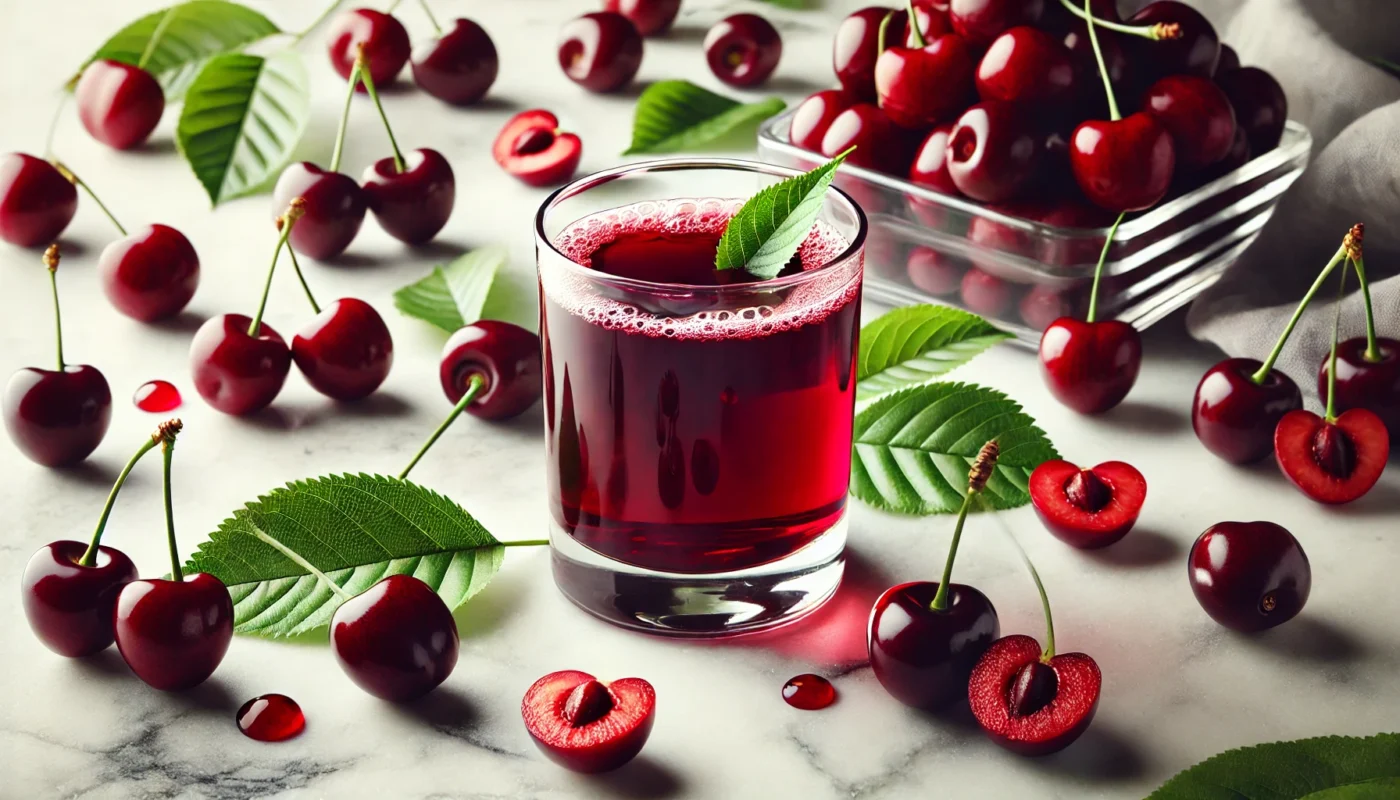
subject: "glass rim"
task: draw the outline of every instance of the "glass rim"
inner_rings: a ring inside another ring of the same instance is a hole
[[[677,171],[703,169],[728,170],[764,174],[785,179],[805,174],[802,170],[746,159],[715,157],[676,157],[629,163],[593,173],[570,182],[551,193],[537,211],[534,230],[537,246],[541,244],[563,261],[567,270],[589,281],[605,281],[611,285],[641,291],[711,293],[715,294],[748,293],[761,286],[764,290],[787,288],[815,280],[827,274],[830,268],[848,262],[859,254],[864,247],[869,225],[865,212],[848,193],[833,184],[828,189],[852,212],[857,224],[856,233],[845,249],[820,265],[797,274],[754,282],[718,285],[661,282],[613,275],[580,265],[558,249],[545,231],[545,217],[562,202],[593,188],[636,173]]]

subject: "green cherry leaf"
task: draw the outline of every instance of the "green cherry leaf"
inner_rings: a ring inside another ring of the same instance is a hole
[[[684,80],[668,80],[654,83],[645,90],[638,100],[634,119],[632,144],[622,155],[666,153],[695,150],[729,135],[755,129],[758,123],[781,112],[786,104],[777,98],[744,104],[710,91]]]
[[[766,187],[749,199],[727,223],[718,246],[715,264],[717,270],[741,268],[762,279],[771,279],[779,274],[797,251],[815,223],[836,170],[844,160],[844,153],[811,171]]]
[[[253,532],[258,529],[300,555],[353,596],[391,574],[410,574],[430,585],[454,611],[482,589],[499,570],[505,547],[455,502],[416,484],[386,476],[345,474],[320,477],[292,483],[240,508],[200,545],[183,570],[208,573],[225,582],[234,601],[235,632],[266,637],[296,636],[325,629],[340,601],[324,583]]]
[[[290,50],[266,57],[231,52],[210,59],[190,85],[176,130],[177,145],[214,204],[257,191],[275,177],[291,156],[306,127],[310,112],[310,86],[299,54]]]
[[[1020,406],[999,391],[975,385],[949,382],[918,385],[886,394],[857,413],[855,421],[851,493],[873,507],[896,513],[916,515],[957,512],[963,500],[969,467],[983,444],[996,437],[1001,447],[1000,458],[982,496],[992,509],[1009,509],[1029,503],[1028,484],[1030,473],[1042,462],[1059,457],[1053,445]]]
[[[507,252],[504,247],[490,246],[466,253],[444,267],[438,266],[427,276],[394,292],[394,304],[404,314],[427,322],[449,333],[480,320],[498,270],[507,263]]]
[[[864,400],[901,388],[930,382],[1000,342],[1014,337],[972,313],[944,306],[918,305],[894,309],[861,328],[857,372],[857,398]]]
[[[95,60],[107,59],[135,65],[144,62],[144,68],[160,80],[168,103],[179,100],[207,61],[213,56],[236,50],[282,31],[259,11],[224,0],[191,0],[148,14],[127,25],[110,38],[83,63],[84,68]]]
[[[1147,800],[1377,800],[1400,797],[1400,733],[1383,733],[1368,738],[1331,736],[1270,743],[1230,750],[1210,758],[1176,775],[1150,796]]]

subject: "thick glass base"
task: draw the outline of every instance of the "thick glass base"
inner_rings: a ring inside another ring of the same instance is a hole
[[[635,567],[603,556],[579,544],[551,520],[550,535],[554,578],[557,586],[571,601],[594,616],[619,626],[655,634],[682,637],[721,637],[766,630],[793,622],[817,609],[836,592],[844,570],[844,550],[847,533],[847,516],[843,514],[833,527],[806,546],[786,558],[742,571],[711,574],[664,573]]]

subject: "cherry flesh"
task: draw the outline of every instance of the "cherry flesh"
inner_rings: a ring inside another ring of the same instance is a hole
[[[998,203],[1010,200],[1020,194],[1036,175],[1042,143],[1031,117],[1016,104],[999,101],[985,101],[969,107],[957,121],[949,135],[947,146],[948,170],[953,181],[962,194],[985,203]]]
[[[474,377],[484,380],[484,385],[465,411],[483,419],[500,420],[517,416],[534,404],[542,395],[541,347],[539,337],[532,332],[511,323],[493,320],[482,320],[461,328],[449,338],[443,350],[440,366],[440,380],[445,395],[454,404],[460,401]]]
[[[1081,549],[1096,549],[1115,543],[1129,532],[1138,519],[1147,491],[1146,481],[1138,470],[1125,462],[1110,461],[1086,470],[1064,460],[1050,460],[1041,464],[1031,475],[1029,489],[1033,505],[1042,522],[1051,533],[1064,542]]]
[[[1198,438],[1212,453],[1230,463],[1243,464],[1260,460],[1272,452],[1274,432],[1284,415],[1303,406],[1301,392],[1293,380],[1277,369],[1271,370],[1262,383],[1255,383],[1251,376],[1263,365],[1260,361],[1246,358],[1232,358],[1218,363],[1204,374],[1195,392],[1192,413],[1193,427]]]
[[[1149,88],[1142,101],[1143,108],[1160,122],[1172,136],[1177,166],[1189,169],[1199,169],[1213,164],[1226,157],[1234,143],[1236,123],[1233,108],[1225,93],[1210,79],[1189,75],[1172,75],[1159,80]]]
[[[1338,412],[1363,407],[1379,416],[1393,439],[1400,437],[1400,341],[1383,337],[1376,339],[1379,360],[1373,361],[1366,358],[1367,338],[1359,337],[1339,342],[1337,350],[1337,373],[1334,392],[1334,407]],[[1325,358],[1319,370],[1318,379],[1318,395],[1325,402],[1327,395],[1329,359]]]
[[[393,344],[389,330],[378,313],[372,306],[358,299],[346,298],[334,302],[324,309],[293,338],[291,349],[292,358],[312,388],[327,396],[340,401],[354,401],[364,398],[376,390],[387,377],[393,362]]]
[[[159,83],[148,71],[136,66],[108,59],[100,59],[88,65],[78,82],[74,94],[81,122],[92,137],[114,149],[125,150],[144,144],[159,122],[165,107],[165,95]]]
[[[80,463],[93,452],[105,437],[111,418],[111,394],[108,382],[98,369],[85,365],[67,365],[61,370],[23,368],[14,373],[5,387],[3,407],[6,428],[12,440],[24,455],[34,462],[47,467],[64,467]]]
[[[1310,498],[1324,504],[1345,504],[1364,496],[1380,478],[1389,456],[1390,438],[1380,416],[1361,407],[1341,413],[1334,422],[1302,409],[1291,411],[1281,419],[1275,431],[1274,446],[1278,462],[1285,475]]]
[[[731,86],[750,87],[763,83],[773,74],[781,58],[782,42],[779,33],[769,21],[756,14],[742,13],[729,16],[717,23],[707,32],[703,46],[710,69],[717,78]]]
[[[835,118],[853,104],[852,96],[841,90],[822,90],[807,97],[796,109],[791,120],[789,135],[789,141],[794,145],[813,152],[820,152],[823,138]]]
[[[281,742],[299,735],[305,729],[305,717],[299,705],[291,698],[281,694],[269,694],[252,698],[240,707],[235,717],[240,732],[254,740],[268,742]]]
[[[947,144],[954,128],[951,124],[939,126],[930,131],[918,149],[909,173],[909,180],[917,185],[933,189],[939,192],[957,196],[960,192],[949,170],[949,161]]]
[[[1141,336],[1130,324],[1116,320],[1085,321],[1070,317],[1063,317],[1051,323],[1043,332],[1039,347],[1039,359],[1042,375],[1052,394],[1064,405],[1082,414],[1097,414],[1116,407],[1132,389],[1140,370],[1142,355]]]
[[[976,88],[981,99],[1022,102],[1047,111],[1067,105],[1077,98],[1079,91],[1079,73],[1068,49],[1057,39],[1045,32],[1028,26],[1018,26],[1003,33],[993,41],[979,63],[976,74]]]
[[[1070,140],[1070,162],[1077,184],[1089,200],[1103,208],[1116,212],[1142,210],[1154,205],[1163,198],[1170,187],[1175,163],[1175,151],[1170,133],[1154,116],[1138,111],[1120,120],[1091,120],[1081,123],[1074,131]]]
[[[487,92],[497,78],[499,67],[498,54],[490,37],[480,25],[469,19],[460,18],[453,20],[451,29],[436,38],[423,43],[413,49],[410,62],[414,82],[429,94],[452,105],[467,106],[478,102]]]
[[[22,575],[21,590],[24,612],[31,628],[43,644],[56,653],[73,658],[91,655],[109,647],[114,641],[113,617],[119,593],[123,586],[138,579],[139,574],[133,562],[122,551],[100,545],[93,567],[82,566],[80,562],[89,545],[63,539],[41,547],[29,560]]]
[[[1132,37],[1130,52],[1135,63],[1150,81],[1168,75],[1192,75],[1209,79],[1215,74],[1221,48],[1219,37],[1206,17],[1190,6],[1176,0],[1156,0],[1129,17],[1128,24],[1136,26],[1148,26],[1161,23],[1178,25],[1180,36],[1174,39],[1152,40]]]
[[[190,345],[190,358],[194,385],[199,394],[215,409],[234,416],[250,415],[268,406],[281,391],[291,365],[291,351],[281,336],[264,322],[255,337],[248,334],[252,319],[240,314],[226,314],[210,318],[197,331]]]
[[[577,170],[581,157],[582,143],[576,134],[560,132],[557,116],[540,108],[519,113],[506,123],[493,144],[493,157],[502,168],[528,185],[540,187],[554,185],[569,180]]]
[[[1101,671],[1092,658],[1082,653],[1057,654],[1044,663],[1040,644],[1032,636],[1010,635],[994,642],[972,672],[969,684],[969,705],[979,724],[994,742],[1020,755],[1039,756],[1060,751],[1075,741],[1089,726],[1097,709],[1102,685]]]
[[[558,49],[558,61],[567,77],[590,91],[602,93],[615,91],[630,83],[640,66],[643,49],[642,39],[636,28],[624,15],[605,11],[586,14],[567,23],[561,31]]]
[[[183,691],[203,683],[219,666],[232,640],[234,624],[233,605],[226,586],[218,579],[206,573],[192,573],[179,581],[160,579],[135,580],[122,588],[117,601],[115,615],[115,642],[124,659],[138,677],[155,688],[166,691]]]
[[[657,36],[665,33],[670,29],[678,14],[682,0],[606,0],[604,7],[606,11],[619,13],[629,19],[643,37]]]
[[[331,623],[331,645],[339,664],[356,685],[371,695],[393,702],[410,701],[426,694],[443,682],[452,672],[458,659],[459,637],[455,622],[445,603],[426,583],[410,575],[390,575],[362,593],[346,601],[335,611]]]
[[[810,673],[794,676],[786,682],[782,691],[784,701],[790,706],[803,710],[818,710],[828,707],[835,702],[837,694],[834,686],[826,678]]]
[[[1297,540],[1283,527],[1270,522],[1224,522],[1213,525],[1201,534],[1192,546],[1188,559],[1188,578],[1198,603],[1218,623],[1233,630],[1250,633],[1269,629],[1290,620],[1301,611],[1310,593],[1311,573],[1309,561]]]
[[[365,53],[367,69],[376,88],[386,86],[396,79],[409,59],[411,52],[411,43],[406,29],[394,16],[376,10],[360,8],[341,14],[330,27],[328,39],[328,53],[332,66],[341,77],[348,80],[362,45]],[[356,92],[367,92],[363,83],[357,83]]]
[[[322,261],[342,254],[357,235],[363,222],[367,206],[367,199],[359,184],[343,173],[327,171],[310,162],[298,162],[288,166],[279,177],[273,192],[274,217],[282,214],[293,200],[299,197],[305,199],[305,212],[293,228],[289,241],[295,251]]]
[[[522,715],[527,730],[541,751],[552,760],[570,770],[591,774],[609,771],[624,765],[639,753],[649,737],[655,718],[655,691],[647,681],[639,678],[625,678],[604,684],[588,673],[567,670],[552,673],[541,678],[528,689],[522,701]]]
[[[969,102],[975,91],[974,77],[976,65],[972,51],[966,40],[955,34],[947,34],[928,41],[925,47],[891,47],[879,56],[875,68],[875,84],[880,107],[893,122],[905,128],[923,130],[950,119]]]
[[[833,44],[833,69],[845,93],[860,101],[874,103],[877,97],[875,89],[875,65],[880,54],[877,49],[879,28],[887,15],[894,14],[886,31],[887,44],[904,42],[907,25],[907,11],[879,7],[869,7],[858,10],[846,17],[837,29]]]
[[[403,242],[414,245],[426,243],[442,229],[451,215],[455,200],[455,177],[450,164],[438,151],[425,148],[408,152],[404,156],[404,171],[398,171],[393,157],[382,158],[366,169],[362,177],[362,187],[366,205],[386,232]]]
[[[1274,149],[1280,142],[1288,114],[1287,99],[1281,86],[1267,71],[1254,67],[1244,67],[1220,76],[1216,81],[1229,100],[1234,111],[1237,124],[1245,130],[1252,153],[1257,156]]]
[[[908,132],[894,124],[881,108],[867,103],[859,103],[838,114],[823,137],[821,151],[824,156],[831,158],[854,147],[847,157],[845,163],[895,175],[905,175],[909,167],[914,141]]]
[[[986,650],[999,635],[999,621],[993,605],[981,592],[970,586],[950,583],[946,610],[934,610],[931,606],[939,587],[937,582],[920,581],[897,585],[885,591],[875,602],[868,625],[868,646],[871,666],[882,686],[894,697],[907,705],[937,711],[966,696],[968,680],[973,668]]]
[[[64,231],[75,215],[78,203],[77,190],[50,162],[22,153],[7,153],[0,157],[0,239],[19,247],[31,247],[51,244]]]
[[[176,229],[159,223],[108,244],[100,256],[98,266],[104,290],[110,302],[125,315],[144,322],[152,322],[170,318],[181,312],[192,298],[199,284],[200,266],[198,256],[189,240]]]
[[[967,39],[973,46],[984,47],[990,44],[995,38],[1013,27],[1035,25],[1042,17],[1046,3],[1054,0],[952,0],[948,5],[949,18],[955,31]]]

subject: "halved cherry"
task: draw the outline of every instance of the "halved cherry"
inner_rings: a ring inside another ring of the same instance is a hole
[[[1373,487],[1384,470],[1389,453],[1389,435],[1381,418],[1367,409],[1354,409],[1344,412],[1333,421],[1299,408],[1288,413],[1279,421],[1274,438],[1276,458],[1284,474],[1308,496],[1321,503],[1344,504],[1360,498]]]
[[[532,186],[547,186],[557,184],[569,179],[577,169],[581,157],[582,143],[577,135],[560,131],[557,116],[543,109],[533,109],[519,113],[509,120],[498,135],[493,145],[493,154],[498,164],[510,174]]]
[[[626,678],[605,684],[586,672],[567,670],[549,674],[536,681],[527,691],[522,702],[522,714],[527,730],[545,755],[566,768],[585,773],[598,773],[618,768],[636,756],[648,739],[655,719],[655,691],[647,681],[637,678]]]
[[[998,640],[989,648],[973,671],[969,684],[969,704],[975,717],[988,736],[999,745],[1023,755],[1036,756],[1057,752],[1068,746],[1087,729],[1097,709],[1102,683],[1101,671],[1093,659],[1084,653],[1065,653],[1043,660],[1041,645],[1031,636],[1011,635]]]
[[[1118,541],[1132,528],[1139,516],[1147,491],[1146,481],[1138,470],[1127,463],[1116,461],[1102,463],[1090,469],[1083,469],[1065,460],[1050,460],[1037,467],[1030,478],[1029,489],[1033,506],[1045,526],[1053,535],[1072,546],[1084,549],[1100,548]]]

